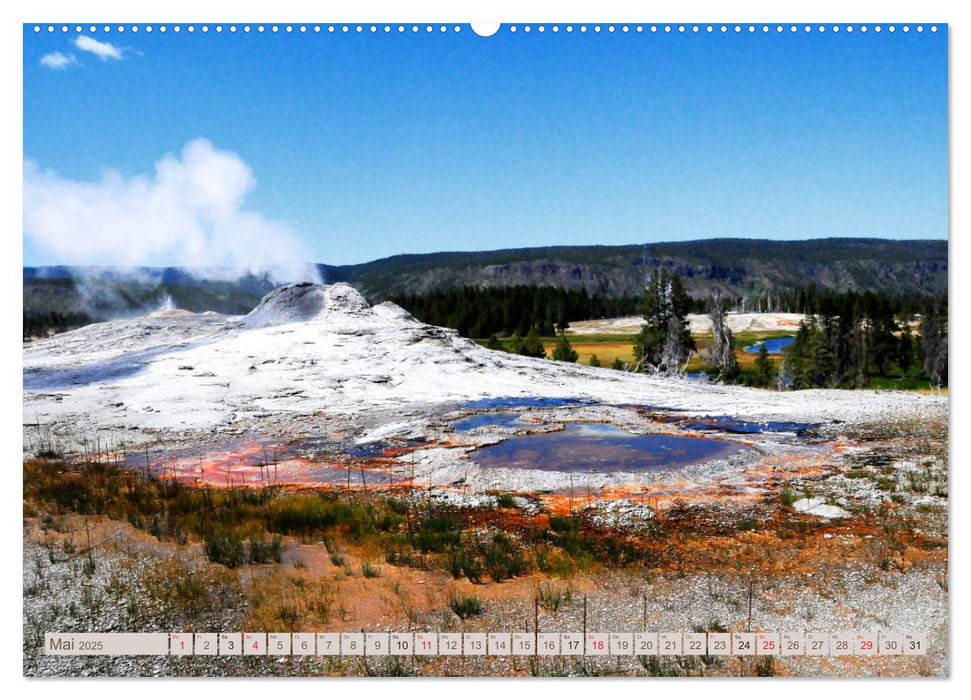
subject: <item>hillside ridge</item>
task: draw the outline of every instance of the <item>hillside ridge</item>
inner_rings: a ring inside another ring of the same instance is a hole
[[[405,295],[459,287],[549,286],[613,298],[638,296],[650,271],[664,266],[679,274],[689,294],[701,299],[714,287],[732,296],[753,297],[815,285],[821,289],[919,296],[946,294],[948,286],[948,241],[835,238],[794,241],[714,238],[702,240],[631,245],[553,246],[482,251],[403,254],[354,265],[317,265],[326,283],[345,282],[357,288],[372,304]],[[174,267],[134,268],[51,266],[23,268],[25,334],[31,324],[62,329],[97,320],[150,312],[169,304],[195,312],[210,310],[230,314],[246,314],[278,285],[265,276],[224,274],[223,279],[213,279],[213,271]]]

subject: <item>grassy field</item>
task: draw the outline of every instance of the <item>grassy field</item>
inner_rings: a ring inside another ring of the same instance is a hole
[[[613,334],[593,335],[589,334],[579,335],[572,335],[567,332],[567,337],[574,349],[579,354],[578,363],[589,364],[591,356],[596,354],[602,366],[610,366],[617,358],[626,363],[633,363],[632,349],[636,336],[631,336]],[[552,356],[558,338],[544,337],[542,340],[548,356]]]
[[[629,364],[633,363],[633,346],[637,335],[615,334],[572,334],[568,331],[566,335],[578,356],[578,363],[589,364],[592,356],[596,354],[602,367],[610,367],[616,359]],[[893,366],[883,375],[870,374],[867,380],[867,388],[919,391],[931,391],[930,380],[918,365],[911,368],[904,376],[898,367]],[[741,382],[745,384],[745,377],[755,374],[755,364],[758,354],[746,352],[745,348],[761,341],[794,336],[794,332],[789,330],[769,330],[765,331],[746,331],[735,334],[733,344],[737,360],[742,373]],[[692,355],[687,367],[689,374],[710,370],[702,357],[712,335],[693,335],[698,351]],[[545,336],[541,338],[548,357],[552,356],[558,338],[554,336]],[[784,360],[784,354],[771,354],[770,358],[776,371],[780,368]],[[500,341],[507,350],[511,347],[510,339],[501,337]],[[477,339],[477,344],[486,345],[487,339]]]
[[[610,366],[617,358],[626,363],[633,363],[633,347],[637,335],[611,334],[572,334],[567,331],[566,336],[579,356],[577,361],[582,364],[589,364],[591,357],[596,354],[602,366]],[[737,334],[734,339],[734,345],[739,363],[743,371],[753,369],[757,354],[745,352],[744,348],[759,341],[792,336],[792,331],[779,331],[745,332]],[[711,340],[711,335],[694,335],[698,351],[693,356],[688,366],[688,372],[698,372],[706,369],[700,353]],[[552,355],[558,339],[554,336],[546,336],[541,338],[548,357]],[[511,341],[507,338],[499,339],[507,349],[511,347]],[[782,355],[773,355],[773,360],[779,364],[782,359]],[[478,344],[486,345],[487,339],[477,339]]]

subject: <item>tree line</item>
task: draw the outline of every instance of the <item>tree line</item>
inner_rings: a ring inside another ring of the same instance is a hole
[[[865,387],[870,377],[898,372],[903,379],[913,367],[922,370],[933,386],[947,386],[948,374],[947,298],[943,297],[928,302],[919,320],[911,313],[895,314],[889,304],[879,303],[868,306],[861,304],[843,307],[837,315],[830,310],[807,316],[801,324],[793,342],[789,347],[776,382],[781,386],[797,389],[815,387]]]
[[[463,336],[473,338],[486,338],[492,335],[503,336],[518,335],[524,339],[534,328],[539,336],[551,336],[574,321],[632,315],[637,313],[639,302],[637,297],[608,297],[596,294],[592,295],[585,290],[570,290],[549,286],[517,286],[479,288],[467,286],[436,290],[426,293],[393,296],[390,300],[408,311],[423,322],[455,329]]]
[[[39,338],[77,328],[93,323],[95,319],[87,313],[82,311],[34,310],[23,310],[23,338]]]
[[[799,389],[815,387],[863,387],[874,376],[886,376],[893,370],[905,378],[912,369],[922,370],[933,386],[947,385],[947,298],[915,298],[871,293],[820,291],[810,286],[793,294],[807,314],[778,368],[763,342],[752,372],[743,373],[739,366],[726,314],[739,300],[714,289],[705,300],[690,298],[677,274],[663,267],[653,271],[635,308],[644,320],[633,346],[633,365],[615,361],[613,368],[637,372],[682,374],[697,346],[689,330],[688,315],[703,305],[711,319],[712,337],[701,356],[703,361],[722,382],[740,382],[755,386]],[[550,287],[533,288],[522,286],[481,290],[469,287],[400,299],[421,321],[436,323],[432,308],[438,313],[437,324],[464,330],[455,320],[465,318],[464,335],[489,336],[487,347],[535,357],[547,357],[540,336],[560,333],[551,358],[557,361],[577,362],[578,356],[564,333],[569,321],[631,313],[631,299],[617,300],[612,307],[607,299]],[[476,313],[486,314],[486,322],[476,319]],[[500,341],[498,333],[509,336],[507,342]],[[601,366],[594,354],[590,365]]]
[[[738,296],[729,298],[729,303],[732,308],[741,312],[770,313],[798,313],[805,314],[836,313],[856,304],[861,304],[868,310],[879,304],[887,304],[896,314],[907,315],[921,314],[935,298],[931,295],[909,293],[899,294],[875,293],[871,291],[836,290],[821,288],[816,285],[805,286],[764,292],[747,296]],[[696,306],[694,312],[702,312]]]
[[[893,370],[904,379],[915,365],[924,372],[932,385],[946,386],[948,365],[947,298],[924,298],[918,306],[912,299],[869,292],[816,293],[813,287],[811,293],[797,295],[807,312],[777,374],[764,342],[760,348],[753,375],[745,376],[745,382],[759,386],[799,389],[815,387],[864,387],[874,375],[885,377]],[[687,318],[691,303],[677,275],[665,269],[654,270],[645,288],[641,307],[644,323],[633,348],[635,363],[632,370],[643,372],[682,373],[696,345],[689,332]],[[714,289],[706,302],[712,326],[712,337],[702,358],[721,381],[736,381],[742,376],[733,347],[734,340],[727,322],[727,308],[731,302]]]

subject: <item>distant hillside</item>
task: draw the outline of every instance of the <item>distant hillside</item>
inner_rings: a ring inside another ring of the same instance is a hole
[[[348,281],[373,301],[460,287],[546,286],[586,292],[592,296],[616,298],[637,296],[651,270],[660,266],[669,267],[681,277],[689,293],[700,298],[715,286],[734,296],[751,297],[815,284],[822,289],[868,291],[900,295],[938,295],[947,293],[948,254],[947,241],[895,241],[879,239],[823,239],[807,241],[777,241],[738,239],[714,239],[698,241],[630,246],[586,246],[530,248],[477,252],[451,252],[396,256],[357,265],[342,266],[318,265],[326,282]],[[67,267],[23,268],[25,336],[63,330],[120,315],[143,313],[168,304],[194,311],[210,310],[236,314],[249,312],[274,285],[264,277],[248,276],[228,281],[216,281],[188,268],[139,268],[132,270]]]
[[[774,241],[747,239],[711,239],[698,241],[630,246],[588,246],[529,248],[467,253],[461,252],[395,256],[355,266],[321,267],[329,279],[351,282],[369,297],[384,299],[394,295],[422,293],[436,289],[459,286],[504,287],[518,285],[554,286],[614,297],[637,295],[651,270],[662,265],[673,269],[683,280],[689,292],[700,297],[715,285],[736,296],[756,296],[767,291],[802,287],[814,283],[821,288],[906,294],[942,294],[947,292],[947,241],[895,241],[880,239],[822,239],[806,241]]]

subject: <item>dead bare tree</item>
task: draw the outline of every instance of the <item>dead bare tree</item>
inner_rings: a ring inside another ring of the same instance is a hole
[[[719,378],[724,379],[734,378],[738,372],[738,364],[733,347],[733,335],[726,321],[727,309],[726,301],[721,295],[720,290],[715,290],[710,293],[708,300],[709,315],[712,326],[712,340],[705,350],[704,360],[719,369]]]

